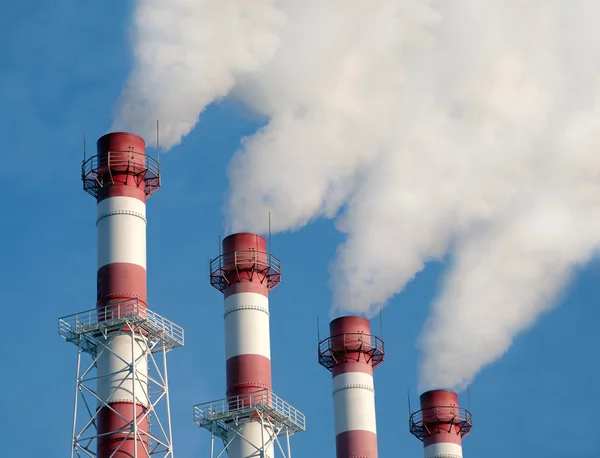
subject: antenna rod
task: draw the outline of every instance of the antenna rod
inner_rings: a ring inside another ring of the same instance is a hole
[[[321,339],[320,338],[320,330],[319,319],[318,314],[316,318],[317,324],[317,331],[318,341],[320,344]]]
[[[468,384],[467,387],[468,403],[468,408],[469,412],[471,412],[470,395],[470,384]]]
[[[269,212],[268,215],[268,224],[269,228],[268,237],[268,251],[270,252],[272,251],[271,242],[271,212]]]
[[[409,388],[407,386],[407,398],[408,404],[409,418],[412,415],[412,411],[411,407],[410,396]]]
[[[383,339],[383,333],[382,316],[382,310],[380,307],[380,315],[379,313],[380,319],[380,338]]]
[[[83,137],[83,150],[84,156],[83,161],[85,164],[86,158],[86,133],[84,130]]]
[[[159,132],[159,121],[157,118],[156,125],[156,142],[157,156],[157,160],[160,164],[160,151]]]

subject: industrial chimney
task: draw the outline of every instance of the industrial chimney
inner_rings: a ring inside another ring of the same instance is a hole
[[[250,233],[236,233],[225,238],[222,243],[222,254],[210,262],[210,284],[224,294],[224,305],[226,365],[226,398],[194,406],[194,421],[211,432],[211,457],[215,454],[214,438],[222,439],[229,458],[274,457],[275,449],[279,450],[284,456],[291,457],[289,436],[306,428],[304,415],[272,393],[270,347],[269,307],[268,292],[281,283],[280,261],[268,252],[265,237]],[[279,436],[286,436],[285,444],[279,443]]]
[[[97,155],[84,159],[82,169],[83,189],[97,199],[97,300],[95,308],[59,319],[59,335],[78,346],[77,376],[71,456],[96,456],[100,458],[146,458],[152,456],[171,457],[173,453],[170,420],[166,352],[183,344],[183,329],[148,309],[146,274],[146,199],[160,187],[159,163],[145,153],[145,141],[132,133],[118,132],[104,135],[97,141]],[[92,356],[86,365],[81,357],[86,354]]]
[[[332,372],[333,382],[333,392],[337,458],[378,458],[373,370],[384,360],[384,345],[382,340],[371,334],[369,320],[355,316],[344,316],[330,322],[330,337],[319,342],[318,349],[319,363]]]
[[[468,434],[472,426],[472,419],[469,411],[458,406],[458,394],[449,390],[432,390],[424,393],[420,396],[420,410],[410,415],[410,432],[423,442],[425,458],[462,458],[462,438]]]

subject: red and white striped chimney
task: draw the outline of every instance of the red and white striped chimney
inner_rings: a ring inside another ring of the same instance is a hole
[[[108,305],[130,299],[139,301],[137,307],[147,308],[146,275],[146,188],[145,173],[140,174],[145,168],[145,141],[140,137],[131,133],[117,132],[104,135],[97,141],[97,169],[103,184],[97,195],[97,231],[98,235],[97,308],[101,309]],[[134,448],[138,458],[148,457],[148,419],[146,415],[148,406],[147,361],[145,354],[147,344],[145,336],[138,333],[134,334],[125,329],[110,334],[107,345],[110,349],[101,353],[97,362],[98,380],[97,395],[111,407],[100,407],[97,419],[97,458],[129,458],[134,456]],[[134,380],[129,366],[135,361],[138,375]],[[137,436],[128,433],[137,416]]]
[[[335,427],[336,439],[336,458],[378,458],[373,369],[383,361],[384,353],[383,342],[378,338],[371,335],[370,324],[367,319],[355,316],[344,316],[330,322],[330,337],[319,343],[319,363],[332,371]]]
[[[472,426],[471,413],[467,410],[459,407],[457,393],[450,390],[438,390],[425,391],[420,397],[420,404],[421,410],[412,414],[410,420],[410,429],[412,434],[424,442],[424,458],[462,458],[462,438],[469,433]]]
[[[267,252],[266,238],[253,233],[236,233],[225,238],[222,243],[221,272],[226,272],[223,291],[225,304],[224,311],[226,350],[226,396],[231,399],[230,403],[237,406],[246,399],[250,399],[247,394],[261,390],[272,390],[268,292],[280,283],[279,267],[272,271],[271,267],[273,258]],[[268,426],[263,427],[258,419],[243,424],[238,432],[231,434],[232,442],[227,449],[229,458],[241,458],[262,456],[259,451],[264,443],[268,443],[264,449],[265,457],[274,457],[274,444],[272,440],[273,433]],[[211,281],[222,281],[211,276]]]

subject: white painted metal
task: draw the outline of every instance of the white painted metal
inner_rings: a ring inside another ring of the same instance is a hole
[[[110,335],[105,344],[111,351],[104,351],[99,355],[97,363],[97,371],[99,379],[97,388],[100,399],[105,403],[122,401],[134,403],[134,394],[137,402],[145,406],[149,405],[148,386],[148,378],[147,341],[143,336],[137,335],[134,339],[130,333],[126,332],[118,335]],[[134,383],[134,374],[131,369],[132,352],[136,367]]]
[[[261,419],[259,418],[255,420],[246,422],[237,427],[230,428],[228,439],[231,442],[228,448],[228,454],[229,458],[274,458],[274,439],[275,435],[273,429],[267,425],[263,427]]]
[[[462,448],[459,444],[441,442],[443,443],[432,444],[424,448],[424,458],[463,458]]]
[[[376,433],[375,395],[373,379],[372,375],[359,372],[349,372],[340,374],[333,378],[333,388],[335,433],[336,435],[346,431],[363,430]]]
[[[162,347],[167,347],[167,351],[184,345],[184,330],[176,324],[149,309],[136,298],[132,298],[112,303],[106,306],[92,309],[66,316],[59,319],[59,333],[66,341],[78,343],[80,336],[84,337],[90,353],[96,346],[96,333],[119,329],[123,322],[133,323],[137,327],[139,327],[148,338],[148,344],[153,352],[162,351]]]
[[[68,341],[78,346],[78,352],[72,447],[71,457],[96,457],[97,432],[95,428],[99,407],[109,407],[105,387],[103,393],[96,389],[97,385],[111,387],[112,393],[122,396],[129,379],[140,383],[145,379],[148,386],[143,393],[151,393],[147,400],[147,414],[152,430],[147,431],[150,447],[147,454],[159,458],[173,458],[169,393],[166,359],[166,353],[173,348],[183,345],[183,329],[152,312],[152,321],[144,314],[135,313],[136,307],[132,307],[132,313],[124,317],[103,321],[99,321],[88,311],[59,319],[59,334]],[[137,423],[131,421],[129,437],[136,437]],[[140,398],[139,383],[130,383],[136,398]],[[86,353],[92,356],[88,365],[82,365],[82,356]],[[124,384],[118,388],[113,383],[120,377]],[[142,332],[149,334],[147,340],[136,337]],[[144,416],[136,420],[138,424],[146,420]],[[124,366],[122,358],[130,362]],[[150,365],[152,376],[147,374]],[[174,333],[170,328],[178,328]],[[138,447],[138,455],[143,453]],[[112,338],[113,333],[120,335]],[[107,311],[103,316],[111,315]],[[107,372],[112,369],[119,372]],[[122,378],[129,372],[129,377]],[[129,336],[128,340],[120,338]]]
[[[270,360],[270,338],[269,319],[268,298],[261,294],[255,293],[238,293],[225,298],[225,313],[226,359],[243,354],[252,354],[264,356]]]
[[[269,390],[264,389],[251,393],[212,401],[194,406],[194,420],[197,424],[211,432],[211,458],[224,456],[233,457],[262,457],[257,448],[264,450],[265,456],[273,457],[274,450],[279,450],[281,456],[285,458],[291,458],[290,438],[294,433],[305,431],[305,416],[299,411]],[[216,437],[223,440],[224,448],[215,455],[214,442]],[[285,445],[279,438],[285,436]]]
[[[97,222],[98,242],[98,268],[113,263],[131,263],[146,268],[146,205],[138,199],[130,197],[118,196],[105,199],[99,202],[97,206],[98,216]]]
[[[262,294],[247,292],[230,295],[225,300],[225,308],[224,312],[226,344],[226,359],[236,356],[250,354],[263,356],[270,359],[270,334],[268,298]],[[229,458],[251,458],[255,457],[274,458],[274,437],[273,430],[261,422],[258,418],[230,428],[227,440],[229,444],[227,451]]]

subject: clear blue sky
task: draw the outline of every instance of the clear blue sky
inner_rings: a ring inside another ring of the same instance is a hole
[[[0,248],[0,304],[4,313],[4,336],[0,359],[3,375],[0,379],[0,427],[4,456],[62,458],[69,454],[75,374],[76,349],[57,336],[57,317],[95,307],[96,254],[95,201],[81,189],[82,132],[87,131],[89,149],[110,124],[111,111],[130,67],[127,39],[131,2],[110,1],[85,3],[68,0],[49,2],[25,0],[0,5],[0,134],[3,146],[2,157]],[[208,284],[207,261],[218,253],[218,237],[222,234],[221,208],[227,188],[226,167],[242,136],[253,133],[259,123],[228,101],[210,107],[185,143],[162,157],[163,188],[148,201],[148,271],[150,308],[186,328],[186,346],[169,354],[175,453],[180,458],[209,456],[209,434],[192,422],[192,404],[223,397],[225,376],[221,295]],[[464,444],[465,457],[560,458],[599,458],[600,436],[595,425],[600,407],[597,327],[600,322],[600,262],[595,261],[577,275],[558,308],[542,317],[531,331],[518,337],[505,357],[483,371],[472,386],[471,403],[475,426]],[[273,253],[283,261],[283,284],[270,295],[274,391],[306,414],[309,430],[293,438],[293,456],[322,458],[335,456],[330,374],[317,364],[315,318],[319,316],[325,334],[331,295],[327,287],[329,263],[341,238],[330,221],[320,221],[298,232],[273,237]],[[417,403],[416,374],[418,355],[415,344],[445,266],[434,263],[384,310],[385,363],[375,372],[380,457],[421,457],[421,444],[408,433],[406,391],[409,387]]]

